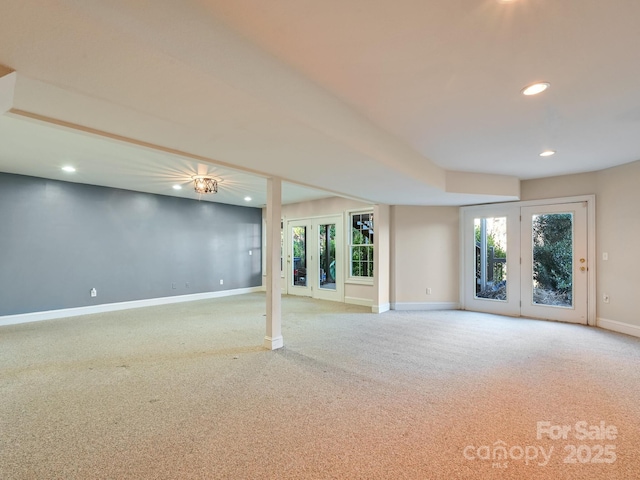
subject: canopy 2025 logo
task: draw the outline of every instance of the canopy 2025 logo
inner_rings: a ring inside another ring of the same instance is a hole
[[[561,441],[572,442],[561,445],[507,445],[504,441],[499,440],[491,445],[468,445],[463,450],[464,458],[470,461],[490,462],[492,468],[508,468],[510,462],[522,462],[526,465],[545,466],[549,465],[556,452],[564,464],[613,464],[617,458],[615,441],[618,436],[617,426],[608,424],[603,420],[595,425],[583,420],[571,424],[553,424],[548,421],[538,421],[536,425],[536,439],[556,442]],[[583,443],[572,443],[575,441]]]

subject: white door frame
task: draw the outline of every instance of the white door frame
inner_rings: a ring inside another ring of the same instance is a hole
[[[473,310],[472,305],[467,298],[467,294],[469,279],[469,265],[473,265],[475,260],[470,258],[472,250],[467,249],[468,235],[465,226],[469,223],[465,220],[471,215],[483,215],[483,212],[498,212],[503,206],[505,211],[510,211],[509,208],[517,208],[518,210],[522,207],[583,202],[587,202],[587,263],[588,267],[587,276],[588,285],[587,312],[587,325],[596,326],[596,302],[597,298],[596,285],[596,198],[594,194],[577,196],[527,201],[501,203],[464,207],[460,207],[460,247],[459,256],[460,260],[459,273],[461,280],[459,294],[461,308]],[[513,233],[517,232],[518,242],[520,229],[518,227]],[[519,316],[519,312],[511,315]],[[518,277],[518,286],[520,281]],[[518,244],[518,252],[520,247]]]

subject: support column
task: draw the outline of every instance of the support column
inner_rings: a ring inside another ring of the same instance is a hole
[[[381,313],[390,310],[390,277],[391,273],[390,262],[390,205],[374,205],[374,229],[375,235],[374,258],[374,296],[372,309],[373,313]]]
[[[274,350],[283,347],[283,338],[281,332],[281,214],[281,178],[267,178],[266,236],[266,336],[264,340],[264,347],[270,350]]]

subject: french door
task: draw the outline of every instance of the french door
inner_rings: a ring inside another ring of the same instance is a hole
[[[344,301],[343,256],[343,223],[342,216],[332,216],[309,219],[288,221],[287,226],[287,293],[334,301]]]
[[[465,271],[465,309],[483,312],[515,316],[520,316],[520,208],[514,205],[505,204],[478,207],[465,209],[464,219]]]
[[[587,227],[587,213],[586,202],[581,202],[533,207],[523,207],[521,233],[522,248],[521,283],[521,315],[529,317],[555,320],[583,324],[587,323],[588,274]]]
[[[463,213],[465,259],[464,278],[464,303],[466,309],[478,311],[586,324],[588,320],[589,285],[587,201],[538,205],[524,204],[504,204],[465,208]]]

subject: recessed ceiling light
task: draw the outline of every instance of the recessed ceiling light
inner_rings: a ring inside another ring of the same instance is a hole
[[[66,172],[71,173],[76,172],[76,169],[72,166],[66,166],[62,167],[62,170]]]
[[[171,187],[175,190],[181,190],[182,188],[182,186],[180,185],[173,185],[173,187]]]
[[[244,200],[248,202],[252,200],[253,199],[249,196],[245,196],[247,197],[244,197]]]
[[[544,91],[550,87],[550,83],[546,82],[540,82],[528,86],[522,89],[522,94],[528,96],[535,95],[540,93]]]
[[[544,157],[546,157],[554,155],[556,152],[553,150],[545,150],[539,154],[539,156]]]

